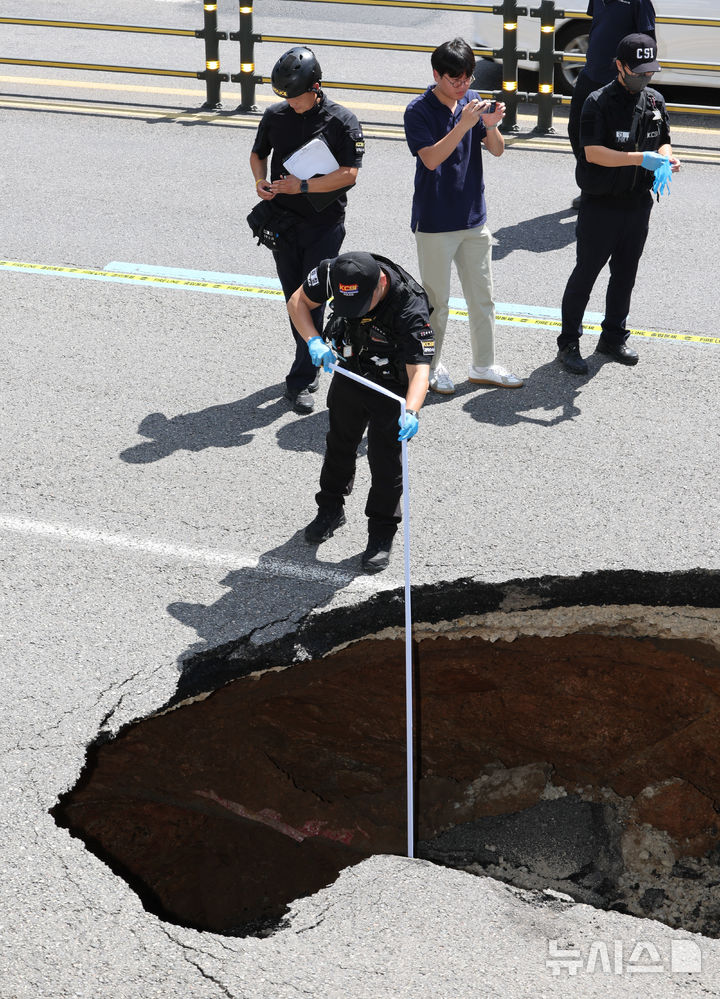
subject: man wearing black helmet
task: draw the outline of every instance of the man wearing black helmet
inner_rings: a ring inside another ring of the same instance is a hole
[[[327,98],[320,87],[321,69],[313,51],[297,45],[284,54],[274,66],[271,78],[274,92],[285,100],[268,108],[261,119],[250,158],[250,163],[258,196],[283,210],[290,227],[281,233],[273,252],[278,276],[287,301],[302,283],[306,275],[323,260],[337,256],[345,235],[346,190],[355,184],[364,151],[362,128],[354,114]],[[294,360],[286,379],[285,396],[297,412],[310,413],[314,407],[312,393],[318,386],[317,374],[305,341],[290,322],[296,347]],[[316,139],[321,139],[334,158],[328,170],[323,167],[307,179],[301,179],[285,165],[290,157]],[[312,317],[319,334],[322,330],[324,309],[320,308]]]

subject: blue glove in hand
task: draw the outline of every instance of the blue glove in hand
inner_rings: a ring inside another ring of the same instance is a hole
[[[657,152],[649,151],[643,154],[642,163],[641,162],[642,167],[652,172],[653,172],[664,163],[668,163],[669,162],[668,158]]]
[[[654,193],[660,194],[669,193],[672,176],[672,168],[668,159],[655,170],[655,175],[652,189]]]
[[[335,362],[336,358],[332,350],[320,336],[314,336],[308,342],[307,346],[314,365],[318,367],[322,365],[326,373],[331,373],[331,367]]]
[[[414,437],[419,428],[419,424],[417,416],[412,413],[406,412],[403,419],[402,415],[398,420],[398,424],[401,428],[398,437],[398,441],[407,441]]]

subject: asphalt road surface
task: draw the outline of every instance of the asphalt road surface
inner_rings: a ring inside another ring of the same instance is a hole
[[[291,344],[284,304],[274,290],[271,254],[253,243],[244,219],[254,200],[248,161],[255,123],[234,115],[196,115],[194,96],[112,89],[89,93],[68,72],[2,67],[2,320],[4,332],[1,461],[2,652],[0,954],[0,999],[168,997],[589,996],[608,994],[604,979],[556,977],[546,966],[547,938],[633,937],[634,920],[559,903],[538,910],[501,885],[397,858],[379,858],[345,873],[335,887],[297,905],[291,928],[268,940],[230,940],[168,926],[146,913],[127,885],[55,825],[47,810],[79,776],[90,741],[160,707],[172,696],[184,657],[254,632],[257,642],[287,630],[309,611],[402,585],[401,544],[387,573],[369,580],[360,573],[368,469],[361,463],[346,527],[318,551],[303,544],[301,530],[312,517],[326,423],[324,374],[315,414],[297,417],[281,398]],[[554,361],[557,312],[574,256],[573,169],[563,138],[519,140],[486,170],[489,223],[494,232],[498,360],[527,380],[521,391],[486,390],[467,383],[467,327],[454,318],[447,333],[446,362],[459,388],[451,399],[429,398],[410,455],[413,584],[470,576],[490,581],[609,568],[654,569],[718,568],[719,331],[716,324],[718,132],[684,122],[674,138],[685,166],[654,210],[630,317],[641,362],[630,370],[592,355],[597,331],[583,338],[590,377],[570,377]],[[365,164],[349,200],[346,248],[377,250],[416,271],[409,217],[413,164],[400,134],[369,131]],[[196,21],[194,4],[159,2],[104,5],[101,20]],[[413,39],[438,26],[422,11],[402,25],[385,11],[373,21]],[[696,994],[720,995],[717,944],[703,940],[705,966]],[[47,2],[42,15],[98,19],[97,4]],[[652,976],[652,995],[686,995],[682,978]],[[614,995],[640,995],[632,975],[613,979]],[[648,937],[667,947],[675,934],[648,922]],[[590,327],[604,306],[601,280],[590,303]],[[79,58],[86,43],[53,31]],[[398,124],[403,100],[385,100]],[[273,17],[288,19],[290,3],[277,3]],[[98,82],[117,89],[128,79],[107,76]]]

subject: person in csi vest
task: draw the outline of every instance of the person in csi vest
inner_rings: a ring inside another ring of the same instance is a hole
[[[428,299],[422,287],[403,268],[377,253],[353,252],[324,260],[312,270],[287,303],[291,319],[307,345],[314,364],[328,371],[333,363],[364,377],[405,399],[406,408],[403,420],[398,402],[341,374],[334,374],[328,391],[329,429],[316,500],[319,512],[305,530],[305,539],[312,544],[323,543],[345,522],[345,500],[353,487],[358,447],[366,430],[371,481],[365,512],[368,519],[368,541],[360,562],[365,572],[376,573],[388,567],[394,535],[401,520],[402,474],[401,440],[410,440],[419,430],[419,413],[428,389],[430,364],[434,354],[434,333],[430,324]],[[323,336],[318,335],[313,318],[330,297],[334,311]]]
[[[620,40],[630,34],[641,33],[656,38],[655,21],[656,15],[652,0],[589,0],[587,14],[592,18],[585,63],[577,77],[571,100],[568,123],[568,135],[576,161],[580,153],[580,121],[583,104],[590,93],[611,82],[616,76],[614,57]],[[579,208],[580,198],[579,194],[572,202],[572,208]]]
[[[296,221],[289,233],[281,235],[277,248],[273,252],[278,277],[287,300],[311,270],[323,259],[337,255],[345,237],[346,190],[355,184],[364,153],[363,131],[355,115],[326,96],[321,89],[321,67],[311,49],[297,45],[282,55],[273,68],[271,78],[273,90],[283,101],[270,106],[262,115],[250,157],[250,164],[258,196],[264,201],[272,201]],[[291,325],[296,350],[286,381],[285,397],[299,414],[312,412],[314,404],[312,394],[318,387],[317,373],[304,340]],[[329,172],[303,180],[289,172],[283,162],[313,139],[322,139],[338,165]],[[318,334],[322,329],[323,309],[313,317]]]
[[[639,354],[625,343],[629,336],[626,323],[638,266],[646,241],[653,202],[651,189],[660,193],[669,186],[670,177],[680,169],[680,162],[672,153],[668,116],[662,96],[648,85],[659,66],[655,39],[643,34],[631,34],[621,40],[616,51],[616,79],[590,95],[584,103],[581,121],[581,149],[575,174],[582,192],[577,222],[576,264],[565,289],[561,308],[562,330],[557,340],[559,361],[571,374],[586,374],[589,368],[579,349],[583,317],[593,286],[605,264],[609,262],[610,275],[607,288],[605,311],[596,352],[624,365],[636,365]]]

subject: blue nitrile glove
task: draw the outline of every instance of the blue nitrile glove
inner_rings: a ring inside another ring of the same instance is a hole
[[[408,441],[416,434],[419,428],[419,423],[417,415],[411,411],[406,411],[405,415],[399,418],[398,424],[401,428],[398,437],[398,441]]]
[[[660,194],[669,193],[670,185],[672,178],[672,169],[669,160],[665,160],[655,171],[655,176],[652,189],[654,193]]]
[[[641,166],[653,173],[662,163],[669,162],[668,158],[657,152],[649,151],[643,153]]]
[[[331,367],[335,362],[336,358],[332,350],[320,336],[314,336],[309,340],[307,344],[310,355],[314,365],[318,367],[322,365],[326,373],[330,373]]]

